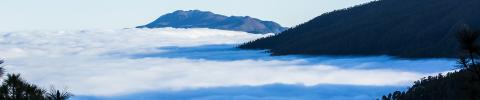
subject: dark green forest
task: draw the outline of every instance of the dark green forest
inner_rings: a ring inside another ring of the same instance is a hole
[[[317,55],[367,56],[372,55],[387,55],[406,58],[424,58],[447,57],[451,58],[455,57],[458,50],[458,45],[455,38],[455,33],[466,25],[473,28],[480,28],[480,14],[478,11],[480,8],[480,0],[379,0],[364,4],[323,14],[307,22],[285,31],[277,35],[260,39],[240,45],[239,48],[246,49],[267,49],[274,55],[300,54]]]
[[[444,75],[432,76],[427,77],[415,82],[415,84],[405,92],[397,91],[389,94],[382,97],[381,100],[480,100],[480,82],[477,75],[467,69],[462,70]],[[478,71],[478,68],[474,69]]]
[[[6,75],[6,79],[3,79],[3,83],[0,86],[0,100],[66,100],[72,96],[73,96],[71,93],[54,89],[49,89],[51,90],[44,89],[33,84],[31,84],[27,82],[20,77],[20,74],[8,74]],[[4,72],[4,68],[0,67],[0,76],[3,76]],[[0,60],[0,64],[2,64],[4,60]]]
[[[380,99],[385,100],[480,100],[480,45],[478,45],[480,37],[480,32],[476,32],[468,30],[463,30],[457,35],[460,46],[460,50],[457,62],[458,64],[456,67],[460,69],[459,71],[448,73],[445,75],[440,74],[437,76],[432,76],[426,77],[418,81],[414,82],[414,85],[405,92],[397,91],[384,96]]]

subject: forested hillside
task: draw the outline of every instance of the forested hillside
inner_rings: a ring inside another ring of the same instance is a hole
[[[480,45],[478,41],[480,41],[480,31],[475,32],[467,29],[461,31],[457,34],[460,51],[458,54],[457,66],[456,67],[460,69],[459,71],[448,73],[445,75],[440,74],[437,76],[431,76],[427,77],[415,82],[416,83],[405,92],[397,91],[384,96],[380,99],[385,100],[479,100],[480,98]]]
[[[287,30],[275,36],[259,39],[239,46],[239,48],[248,49],[269,49],[275,55],[298,54],[325,55],[387,55],[410,58],[439,57],[455,57],[458,45],[456,41],[454,33],[465,26],[478,29],[480,25],[480,0],[380,0],[349,8],[326,13],[310,21]]]
[[[380,99],[385,100],[476,100],[480,99],[480,80],[478,80],[477,75],[467,70],[463,70],[453,73],[449,73],[446,75],[431,76],[415,82],[415,84],[405,92],[397,91],[384,96]]]

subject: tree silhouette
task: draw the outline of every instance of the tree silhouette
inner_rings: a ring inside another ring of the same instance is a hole
[[[3,66],[0,66],[0,77],[2,77],[4,73],[5,70],[4,70]],[[0,65],[4,63],[4,61],[2,60],[0,60]]]
[[[467,27],[464,28],[464,29],[460,31],[457,35],[457,39],[460,45],[460,52],[458,62],[462,68],[467,69],[473,72],[479,77],[476,78],[480,78],[480,72],[477,64],[478,60],[477,60],[480,55],[480,47],[478,43],[480,38],[480,33],[476,31],[474,31]],[[468,57],[468,61],[467,59]]]
[[[7,78],[0,87],[0,94],[3,100],[42,100],[44,96],[42,95],[45,94],[45,91],[41,89],[34,85],[26,83],[20,78],[20,75],[16,74],[9,74],[8,73]]]
[[[0,100],[65,100],[72,96],[74,96],[68,92],[63,92],[58,90],[52,89],[48,92],[46,90],[39,87],[33,84],[28,83],[21,78],[19,74],[7,74],[7,78],[4,81],[0,86]],[[0,67],[0,75],[3,75],[4,72],[3,67]],[[0,60],[0,64],[1,64],[5,61],[1,60]]]
[[[67,92],[63,92],[58,90],[51,89],[51,90],[48,94],[47,92],[47,96],[48,100],[65,100],[72,96],[73,96],[73,95]]]
[[[480,66],[478,62],[480,58],[480,47],[478,39],[480,39],[480,34],[478,31],[474,31],[468,28],[463,28],[457,35],[459,45],[461,50],[457,62],[458,63],[457,67],[463,68],[455,72],[448,73],[445,75],[440,74],[436,76],[431,76],[423,78],[421,80],[414,82],[414,85],[404,92],[397,91],[381,97],[382,100],[480,100],[480,74],[479,68]]]

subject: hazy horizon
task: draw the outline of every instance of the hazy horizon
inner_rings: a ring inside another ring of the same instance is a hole
[[[415,60],[397,59],[384,56],[364,57],[341,57],[319,56],[312,57],[295,55],[285,56],[271,56],[261,50],[241,50],[234,47],[240,43],[271,35],[272,34],[253,34],[242,32],[207,29],[186,29],[160,28],[158,29],[126,29],[104,30],[62,31],[31,31],[0,33],[0,55],[6,59],[5,68],[8,73],[20,73],[24,79],[43,87],[53,86],[61,88],[65,87],[75,95],[74,100],[96,100],[97,96],[101,100],[114,100],[123,99],[132,100],[140,98],[150,100],[157,98],[172,98],[172,100],[189,100],[193,99],[214,100],[225,100],[225,98],[238,98],[232,100],[259,100],[271,98],[275,100],[299,100],[313,98],[321,98],[325,100],[371,100],[394,90],[402,90],[411,85],[413,81],[429,75],[435,75],[452,69],[455,64],[455,60],[447,59],[419,59]]]
[[[5,0],[0,5],[0,12],[3,16],[0,17],[0,32],[10,31],[33,30],[70,30],[93,29],[112,29],[129,28],[146,24],[154,20],[164,14],[179,10],[197,10],[208,11],[229,16],[233,15],[238,16],[250,16],[264,20],[274,21],[286,27],[291,27],[307,21],[323,13],[364,3],[373,0],[338,0],[334,1],[322,0],[299,0],[295,1],[285,0],[267,0],[257,1],[253,0],[231,1],[216,1],[212,0],[196,1],[175,1],[153,0],[122,1],[108,0],[104,0],[100,1],[96,0],[69,1],[59,0],[44,0],[40,1],[34,0]]]

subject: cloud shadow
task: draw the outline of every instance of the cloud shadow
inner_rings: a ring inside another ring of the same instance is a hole
[[[138,93],[116,96],[78,96],[73,98],[72,100],[313,100],[317,99],[328,100],[372,100],[380,98],[384,94],[386,94],[392,91],[403,90],[407,87],[381,86],[364,86],[342,85],[320,85],[309,87],[301,85],[270,84],[272,85],[256,86],[248,86],[226,87],[210,88],[196,89],[180,91],[153,91]]]

